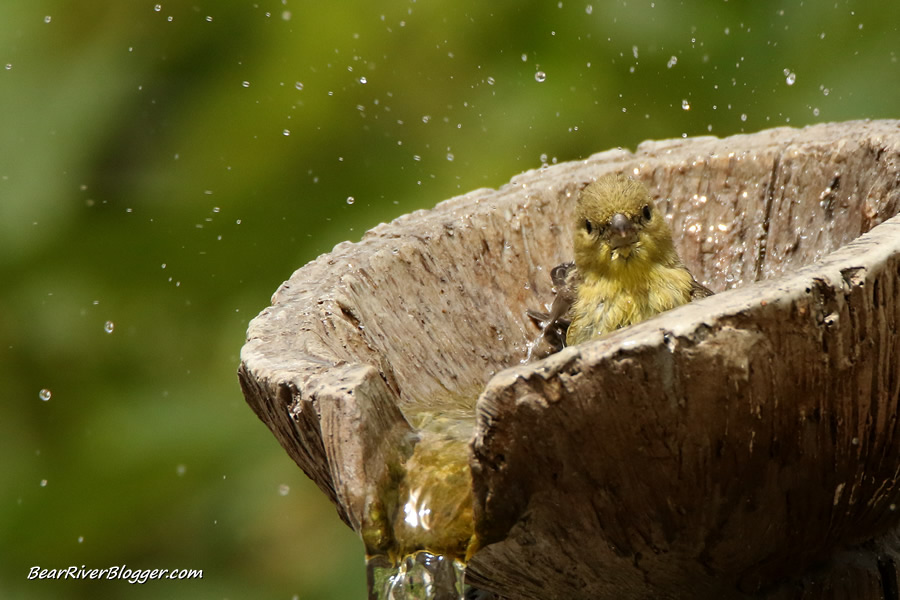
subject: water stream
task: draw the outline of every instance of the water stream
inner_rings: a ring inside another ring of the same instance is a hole
[[[370,600],[463,600],[465,596],[464,576],[465,564],[461,560],[433,554],[426,551],[420,551],[404,557],[396,565],[381,556],[371,557],[367,562],[367,577]]]
[[[403,476],[393,493],[397,493],[394,514],[389,517],[393,542],[388,552],[367,550],[367,575],[370,600],[464,600],[466,589],[464,581],[465,560],[475,547],[471,476],[468,460],[468,446],[474,426],[474,410],[446,411],[421,412],[410,417],[410,421],[419,431],[419,437],[412,454],[403,466]]]

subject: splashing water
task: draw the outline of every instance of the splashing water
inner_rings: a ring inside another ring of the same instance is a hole
[[[372,557],[367,562],[367,575],[370,600],[464,600],[464,564],[459,560],[422,551],[405,557],[397,567],[393,566],[382,557]]]

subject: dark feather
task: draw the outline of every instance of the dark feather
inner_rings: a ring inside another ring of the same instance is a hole
[[[690,294],[691,296],[691,301],[700,299],[714,295],[714,292],[709,289],[698,282],[692,275],[691,290]]]
[[[571,321],[569,313],[574,301],[578,276],[573,262],[568,262],[557,266],[551,270],[551,279],[556,289],[556,295],[551,305],[549,313],[528,309],[526,315],[541,329],[541,333],[534,343],[529,354],[529,360],[539,360],[564,348],[567,331]]]

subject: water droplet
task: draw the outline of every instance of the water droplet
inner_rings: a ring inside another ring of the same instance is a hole
[[[113,333],[115,326],[114,322],[110,321],[106,321],[104,325],[104,331],[108,334],[109,334]]]
[[[535,80],[540,83],[545,81],[547,76],[545,72],[541,71],[537,71],[534,76]]]
[[[592,5],[587,5],[585,9],[586,14],[590,15],[593,11],[593,9]]]
[[[796,80],[796,74],[792,72],[788,69],[784,69],[784,74],[786,78],[786,83],[789,87],[794,84]]]
[[[290,491],[290,487],[286,484],[281,484],[278,489],[280,496],[284,496],[288,495]]]
[[[160,12],[162,7],[161,8],[161,4],[156,4],[154,7],[154,11],[156,12]]]
[[[453,161],[455,157],[454,156],[452,153],[447,153],[446,157],[447,161]]]
[[[744,122],[747,120],[747,115],[745,114],[741,114],[740,117],[741,121]]]
[[[359,81],[359,83],[364,85],[367,83],[367,79],[365,76],[361,76],[358,81]]]
[[[431,120],[431,116],[428,115],[424,115],[422,118],[422,122],[426,124]]]
[[[813,109],[813,115],[817,117],[818,117],[820,113],[820,109],[817,107]]]
[[[298,81],[296,82],[295,83],[295,89],[299,90],[303,90],[304,86],[304,85],[302,82]]]
[[[283,135],[286,136],[290,136],[290,132],[291,133],[289,129],[284,129],[283,131]]]
[[[247,88],[250,86],[250,82],[245,80],[245,81],[242,82],[242,86],[245,88]]]
[[[671,68],[670,69],[676,65],[678,61],[677,57],[673,55],[674,56],[671,56],[667,63],[667,68]]]
[[[213,21],[213,17],[211,16],[206,16],[206,20],[207,22],[211,22]]]
[[[53,18],[49,15],[48,15],[44,17],[44,23],[48,23],[47,24],[51,23],[52,19]]]
[[[492,77],[488,77],[486,80],[487,84],[490,85],[494,85],[495,83],[495,79]]]
[[[42,479],[40,482],[40,486],[42,487],[46,487],[48,482],[47,479]]]
[[[687,99],[683,99],[682,102],[681,106],[684,111],[690,110],[691,107],[689,102]]]
[[[854,445],[858,445],[859,443],[859,438],[857,437],[853,437],[851,440],[851,444]]]
[[[7,63],[5,66],[6,71],[7,70],[11,70],[13,65],[11,63]]]
[[[524,62],[527,61],[527,54],[525,53],[524,52],[521,56],[521,60]]]
[[[43,401],[48,401],[52,398],[52,394],[50,390],[45,388],[46,389],[41,389],[39,393],[39,398]]]
[[[350,205],[354,204],[355,200],[356,199],[352,196],[348,196],[346,200],[346,202],[349,206]]]
[[[79,544],[83,543],[84,539],[84,536],[78,536],[77,541]]]
[[[634,45],[632,48],[632,53],[634,58],[637,59],[638,59],[639,55],[639,51],[638,46]]]

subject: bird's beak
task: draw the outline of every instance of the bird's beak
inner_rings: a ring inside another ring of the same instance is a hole
[[[633,221],[621,213],[617,213],[612,217],[608,231],[611,249],[617,249],[632,245],[637,241],[637,233]]]

